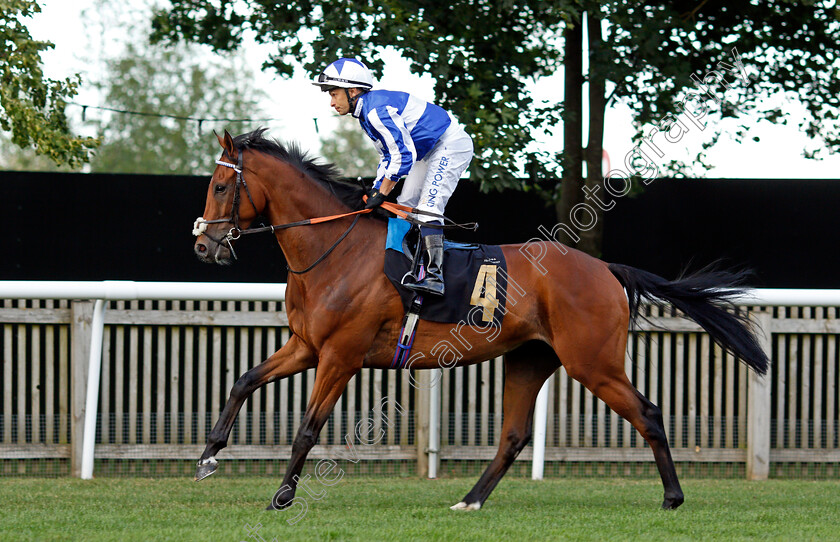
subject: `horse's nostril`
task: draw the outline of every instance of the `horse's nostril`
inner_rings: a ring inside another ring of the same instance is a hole
[[[203,244],[197,244],[196,247],[196,252],[201,254],[206,253],[207,249],[207,247]]]

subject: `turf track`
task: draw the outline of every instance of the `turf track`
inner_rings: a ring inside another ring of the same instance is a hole
[[[400,478],[344,478],[331,487],[312,487],[324,491],[321,501],[308,497],[308,511],[295,525],[288,525],[295,512],[267,512],[263,510],[278,483],[272,478],[216,478],[198,484],[186,479],[101,479],[97,480],[8,478],[0,480],[3,511],[0,515],[0,540],[92,540],[251,541],[245,526],[263,525],[257,534],[265,540],[422,540],[731,540],[758,539],[787,540],[840,540],[840,481],[801,481],[683,480],[687,503],[676,512],[658,510],[662,491],[658,480],[566,478],[536,482],[525,479],[504,479],[480,512],[455,512],[448,510],[470,487],[474,479],[423,480]]]

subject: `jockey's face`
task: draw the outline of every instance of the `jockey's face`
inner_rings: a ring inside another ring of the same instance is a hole
[[[331,99],[330,106],[336,110],[341,115],[345,115],[350,112],[350,106],[347,95],[349,91],[350,97],[356,97],[359,93],[359,89],[355,88],[347,89],[346,93],[344,88],[336,88],[329,91],[329,94]]]

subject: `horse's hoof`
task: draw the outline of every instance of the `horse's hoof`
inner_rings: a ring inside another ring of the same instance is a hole
[[[200,481],[208,477],[214,473],[217,469],[218,465],[218,461],[211,457],[210,458],[198,461],[195,479],[196,482]]]
[[[287,509],[292,503],[292,501],[287,502],[283,503],[276,503],[273,501],[271,501],[265,510],[268,511],[279,511]]]
[[[284,485],[275,493],[266,510],[270,510],[274,511],[279,510],[283,510],[289,507],[294,500],[294,492],[289,485]]]
[[[682,495],[671,497],[666,497],[663,502],[662,509],[669,510],[673,510],[679,507],[684,501],[684,496]]]
[[[472,503],[468,504],[462,501],[450,507],[451,510],[462,511],[475,511],[481,509],[481,503],[477,502]]]
[[[266,508],[265,511],[277,511],[284,510],[291,505],[293,500],[286,502],[277,502],[273,499]]]

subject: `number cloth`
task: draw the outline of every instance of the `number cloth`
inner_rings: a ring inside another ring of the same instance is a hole
[[[494,245],[462,244],[445,241],[444,276],[447,293],[443,296],[425,296],[419,318],[425,320],[444,323],[462,323],[478,328],[501,327],[504,315],[508,278],[505,259],[500,247]],[[404,220],[391,218],[388,224],[384,270],[386,275],[397,290],[406,312],[415,293],[401,285],[402,277],[412,269],[408,236],[411,224]]]

